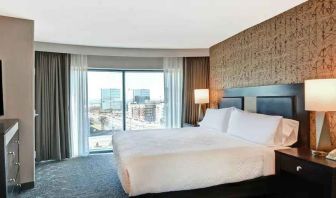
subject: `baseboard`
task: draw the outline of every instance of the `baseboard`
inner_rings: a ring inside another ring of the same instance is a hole
[[[24,183],[21,184],[21,190],[26,190],[34,188],[34,181],[30,182]]]
[[[93,154],[104,153],[113,153],[113,150],[109,149],[111,150],[104,150],[98,151],[100,150],[96,151],[90,151],[89,154]]]

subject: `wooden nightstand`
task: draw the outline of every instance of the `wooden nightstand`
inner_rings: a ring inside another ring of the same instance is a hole
[[[276,174],[279,180],[279,185],[287,184],[287,187],[279,187],[282,191],[291,190],[305,192],[308,197],[313,197],[336,198],[336,161],[329,160],[322,157],[318,157],[312,156],[310,149],[292,148],[288,149],[279,150],[275,151],[276,169]]]

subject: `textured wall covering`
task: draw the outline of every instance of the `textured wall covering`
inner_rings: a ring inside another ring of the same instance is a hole
[[[336,0],[310,0],[298,6],[264,22],[248,29],[222,42],[215,45],[210,48],[210,74],[211,104],[213,106],[217,104],[217,100],[223,88],[251,86],[278,84],[300,83],[307,79],[336,77]],[[332,126],[333,134],[336,134],[336,120],[331,118],[336,118],[336,114],[329,114]],[[313,133],[311,143],[315,142]],[[333,141],[336,146],[336,139]]]

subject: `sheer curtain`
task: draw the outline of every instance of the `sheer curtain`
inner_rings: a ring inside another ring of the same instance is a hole
[[[70,103],[71,137],[71,157],[85,156],[89,154],[89,129],[88,106],[87,83],[87,56],[83,55],[71,55],[70,74]]]
[[[164,76],[165,92],[165,98],[166,104],[165,108],[166,118],[166,128],[181,128],[182,110],[182,103],[183,81],[183,58],[178,58],[172,57],[174,58],[164,58],[163,61]]]

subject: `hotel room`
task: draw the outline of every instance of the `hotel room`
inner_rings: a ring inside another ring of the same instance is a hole
[[[186,198],[257,197],[336,197],[336,0],[237,0],[233,1],[152,0],[135,1],[101,0],[44,1],[0,0],[0,188],[0,197],[44,198],[55,197],[125,198],[130,197]]]

